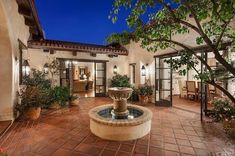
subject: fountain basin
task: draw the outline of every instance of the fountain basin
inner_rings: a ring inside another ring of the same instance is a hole
[[[136,139],[140,138],[144,136],[149,133],[151,128],[151,124],[152,112],[148,109],[140,106],[127,104],[127,109],[129,113],[128,118],[126,119],[113,119],[111,113],[113,107],[113,103],[108,105],[104,105],[100,106],[94,108],[89,111],[90,121],[90,129],[92,133],[99,137],[103,139],[109,140],[120,141],[124,141]]]

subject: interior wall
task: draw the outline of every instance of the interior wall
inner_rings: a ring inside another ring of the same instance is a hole
[[[18,14],[18,6],[15,0],[1,0],[0,3],[0,59],[1,57],[0,66],[2,67],[0,71],[0,120],[14,120],[14,112],[13,114],[14,105],[17,101],[16,93],[18,89],[19,85],[19,46],[18,39],[22,41],[22,42],[26,44],[29,36],[28,26],[27,28],[24,23],[24,18]]]

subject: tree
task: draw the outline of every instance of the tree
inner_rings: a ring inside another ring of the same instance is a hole
[[[217,76],[218,71],[226,71],[227,78],[235,77],[235,67],[233,61],[228,59],[230,58],[221,54],[220,50],[225,43],[230,44],[233,50],[231,51],[235,51],[235,25],[231,23],[235,17],[235,0],[159,0],[115,0],[110,17],[114,23],[118,19],[118,14],[123,7],[130,10],[130,13],[127,19],[127,25],[135,31],[131,32],[125,31],[121,33],[113,33],[107,38],[107,42],[117,42],[124,45],[129,44],[131,40],[141,43],[141,47],[146,49],[151,52],[157,52],[157,50],[169,48],[178,49],[180,48],[181,58],[172,60],[173,68],[177,69],[184,65],[188,64],[188,69],[194,69],[197,73],[196,77],[200,79],[205,83],[213,85],[219,89],[235,104],[235,98],[224,88],[216,83],[215,79]],[[220,65],[219,69],[213,70],[204,59],[203,56],[196,55],[196,50],[191,46],[173,39],[177,35],[181,35],[193,32],[194,31],[197,35],[194,41],[199,45],[207,46],[208,51],[212,52]],[[205,66],[207,70],[202,72],[195,69],[195,64],[198,63],[197,59]]]

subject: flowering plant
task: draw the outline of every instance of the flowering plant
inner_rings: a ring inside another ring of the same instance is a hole
[[[7,154],[4,150],[4,149],[0,147],[0,156],[7,156]]]

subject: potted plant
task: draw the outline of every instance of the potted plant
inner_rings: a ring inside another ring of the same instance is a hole
[[[153,93],[152,87],[148,85],[145,84],[145,85],[139,87],[138,90],[139,99],[142,104],[144,104],[148,103],[151,99],[151,97]]]
[[[126,87],[130,88],[131,86],[130,81],[129,83],[129,79],[126,75],[122,75],[118,74],[114,76],[113,76],[111,80],[111,87]]]
[[[138,88],[137,88],[133,86],[132,88],[133,90],[132,94],[130,98],[131,101],[139,101]]]
[[[64,106],[68,105],[69,100],[70,96],[69,89],[68,87],[63,87],[57,86],[53,88],[52,93],[53,98],[51,99],[53,99],[51,104],[49,108],[54,109],[58,109],[62,107],[60,106]]]
[[[221,122],[223,123],[223,127],[224,129],[229,135],[234,137],[235,139],[235,109],[234,105],[231,104],[229,100],[225,99],[217,99],[213,101],[214,108],[212,110],[212,117],[215,122]]]
[[[27,119],[34,120],[38,119],[40,115],[41,111],[41,108],[44,104],[46,100],[45,95],[46,95],[41,88],[40,88],[33,86],[26,86],[25,88],[21,89],[21,92],[19,93],[20,101],[21,101],[20,104],[17,105],[16,108],[20,113],[24,117]]]
[[[71,107],[72,106],[78,106],[79,102],[78,98],[79,100],[79,97],[77,96],[71,95],[69,99]]]

